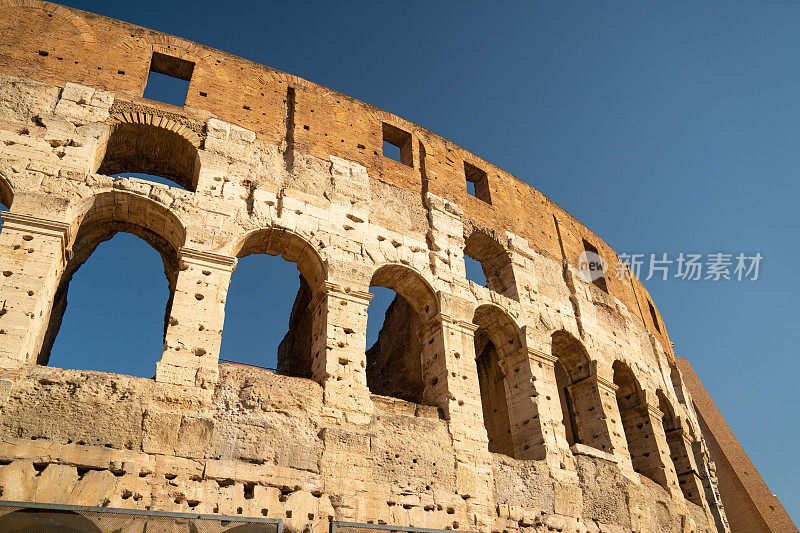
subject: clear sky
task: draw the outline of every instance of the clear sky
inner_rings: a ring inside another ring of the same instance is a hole
[[[764,256],[758,281],[646,281],[680,355],[688,357],[764,478],[796,521],[800,519],[800,464],[795,457],[798,440],[798,352],[793,335],[798,332],[798,174],[800,170],[800,3],[780,0],[707,2],[580,1],[498,3],[480,2],[118,2],[72,0],[69,5],[177,35],[295,74],[388,110],[431,129],[509,171],[555,200],[622,253],[760,253]],[[158,254],[133,236],[119,236],[102,245],[75,278],[64,323],[53,354],[53,365],[102,368],[151,376],[159,353],[167,288]],[[284,333],[298,278],[294,266],[269,257],[251,257],[233,274],[222,357],[273,366],[275,347]]]

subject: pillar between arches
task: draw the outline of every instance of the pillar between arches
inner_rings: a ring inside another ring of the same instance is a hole
[[[0,235],[0,368],[12,368],[36,364],[48,327],[56,292],[70,254],[71,231],[69,223],[39,218],[9,211],[2,213],[3,226]]]
[[[162,358],[156,365],[156,381],[211,389],[218,380],[218,367],[227,292],[238,260],[234,257],[183,247],[179,251],[180,270],[178,274],[167,321]]]

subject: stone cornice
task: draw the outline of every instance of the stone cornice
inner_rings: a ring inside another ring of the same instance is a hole
[[[71,241],[71,228],[69,223],[40,218],[9,211],[0,214],[2,218],[4,230],[15,230],[20,232],[36,234],[58,239],[60,240],[62,256],[66,261],[70,255],[68,249],[69,244]]]
[[[182,247],[179,253],[179,257],[182,262],[186,264],[191,264],[207,268],[210,268],[227,272],[234,272],[238,260],[234,257],[190,248],[186,247]]]
[[[548,365],[553,367],[558,358],[553,355],[543,351],[531,347],[527,347],[526,349],[529,358],[539,363]]]

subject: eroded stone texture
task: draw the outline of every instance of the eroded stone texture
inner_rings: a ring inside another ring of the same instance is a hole
[[[619,257],[599,238],[543,195],[496,167],[413,123],[306,81],[180,39],[43,2],[0,0],[0,122],[0,202],[7,206],[0,235],[0,483],[2,499],[281,518],[290,532],[324,532],[330,519],[481,531],[727,531],[712,464],[663,326],[647,312],[650,297],[638,280],[607,278],[603,284],[584,283],[576,273],[576,257],[590,246],[615,266]],[[119,232],[133,233],[160,251],[171,296],[165,311],[164,351],[151,379],[45,366],[61,321],[71,278],[98,244]],[[297,264],[301,285],[278,356],[278,372],[218,361],[226,298],[238,259],[256,253],[279,256]],[[154,52],[194,63],[185,107],[179,108],[140,98]],[[365,346],[372,285],[398,293],[375,347]],[[465,279],[464,254],[482,262],[488,288]],[[175,188],[106,173],[150,172],[175,180]],[[401,147],[400,162],[381,156],[384,139]],[[39,34],[59,35],[58,42],[31,42],[33,26]],[[466,193],[467,179],[475,184],[478,198]]]

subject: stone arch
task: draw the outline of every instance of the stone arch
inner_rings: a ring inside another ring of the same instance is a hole
[[[165,332],[174,294],[179,267],[179,252],[186,239],[186,230],[180,219],[166,207],[150,198],[120,190],[113,190],[90,197],[79,206],[71,228],[73,237],[68,250],[66,264],[59,280],[37,363],[43,365],[47,363],[66,308],[69,284],[76,271],[87,261],[99,244],[109,240],[118,233],[127,233],[137,236],[149,244],[161,255],[170,293],[165,312],[164,327]]]
[[[404,265],[391,263],[382,265],[375,270],[370,281],[370,286],[378,286],[387,288],[395,291],[410,304],[423,320],[427,321],[437,315],[439,311],[438,299],[432,286],[424,276],[414,269]]]
[[[267,227],[250,232],[240,239],[234,247],[232,255],[241,259],[253,254],[261,254],[278,257],[295,264],[300,275],[300,286],[292,308],[288,322],[288,330],[278,347],[277,360],[277,371],[282,374],[297,377],[312,378],[314,365],[313,338],[325,335],[324,319],[312,309],[314,297],[323,290],[326,279],[326,265],[316,248],[309,239],[297,233],[278,227]]]
[[[515,457],[514,436],[511,422],[513,407],[510,396],[513,385],[506,380],[506,371],[503,365],[505,359],[520,352],[524,347],[524,338],[519,327],[507,312],[498,306],[491,304],[484,304],[477,308],[472,321],[477,327],[474,336],[476,361],[483,417],[489,441],[489,451]]]
[[[513,299],[518,300],[519,298],[516,281],[509,251],[501,244],[500,239],[485,230],[473,228],[465,237],[464,254],[480,263],[489,289]]]
[[[551,335],[551,350],[555,359],[554,366],[556,381],[562,413],[562,419],[568,444],[585,444],[604,449],[603,444],[598,444],[587,426],[589,421],[603,411],[598,404],[600,400],[596,386],[589,381],[592,370],[590,357],[582,342],[565,330],[558,330]]]
[[[393,397],[416,403],[424,403],[425,383],[423,362],[426,358],[426,351],[433,348],[421,340],[421,330],[438,315],[439,306],[436,294],[427,280],[413,268],[398,264],[385,264],[375,270],[370,281],[370,287],[377,286],[393,290],[397,294],[388,309],[377,342],[366,350],[366,375],[368,388],[374,394]]]
[[[618,360],[613,363],[613,382],[618,387],[616,395],[619,412],[627,443],[633,469],[637,472],[651,479],[669,491],[667,478],[656,439],[656,432],[653,426],[645,393],[630,367],[624,362]]]
[[[677,398],[680,403],[685,406],[687,405],[686,399],[684,395],[683,383],[681,375],[676,365],[671,365],[670,379],[674,389]]]
[[[0,173],[0,202],[6,209],[10,209],[13,201],[13,190],[11,185],[7,179]]]
[[[0,531],[12,531],[18,533],[35,533],[43,531],[57,531],[67,533],[101,533],[101,529],[90,519],[74,511],[31,508],[27,509],[20,509],[0,516]]]
[[[105,151],[97,169],[97,173],[109,175],[129,172],[156,175],[169,179],[189,191],[196,191],[200,168],[198,149],[201,140],[198,134],[185,125],[175,121],[170,117],[146,113],[121,112],[112,117],[111,133],[106,144]]]

